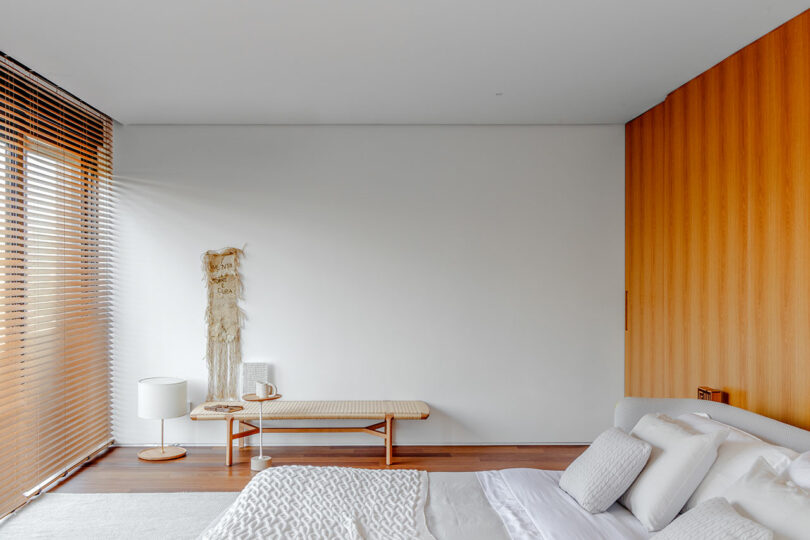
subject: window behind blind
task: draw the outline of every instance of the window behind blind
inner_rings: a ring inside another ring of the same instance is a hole
[[[7,58],[0,55],[0,516],[12,511],[41,488],[110,442],[110,322],[112,126],[111,120]]]

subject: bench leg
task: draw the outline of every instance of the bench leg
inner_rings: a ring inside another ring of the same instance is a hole
[[[386,415],[385,422],[385,431],[386,435],[385,439],[386,457],[386,465],[391,465],[392,463],[393,446],[394,426],[394,419],[392,415]]]
[[[243,437],[238,439],[238,447],[241,449],[245,447],[246,443],[247,437]],[[238,433],[240,433],[245,430],[245,424],[243,424],[240,420],[238,423]]]
[[[226,418],[225,422],[226,424],[226,445],[225,466],[232,466],[233,456],[233,436],[233,418]]]

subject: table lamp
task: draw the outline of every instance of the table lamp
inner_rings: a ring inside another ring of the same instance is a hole
[[[164,419],[184,416],[187,411],[187,381],[182,379],[167,377],[142,378],[138,383],[138,417],[146,419],[161,419],[161,443],[160,448],[149,448],[138,453],[138,459],[150,461],[159,461],[175,459],[184,456],[186,452],[185,448],[174,446],[164,448]]]

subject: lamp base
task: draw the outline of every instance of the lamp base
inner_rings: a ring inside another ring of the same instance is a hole
[[[170,446],[161,448],[159,447],[146,449],[139,452],[138,457],[139,459],[147,461],[162,461],[176,459],[186,455],[186,449],[175,446]]]
[[[269,456],[253,456],[251,459],[251,470],[256,471],[260,471],[269,468],[272,464],[272,458]]]

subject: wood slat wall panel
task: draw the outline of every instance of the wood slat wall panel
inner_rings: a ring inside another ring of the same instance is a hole
[[[652,238],[664,239],[665,215],[659,209],[663,203],[666,187],[664,181],[663,168],[666,146],[663,136],[664,109],[662,104],[628,125],[626,139],[626,166],[628,171],[627,192],[627,257],[637,261],[637,266],[626,265],[628,311],[635,316],[628,318],[627,340],[634,340],[628,349],[641,352],[636,356],[625,356],[628,363],[626,386],[643,388],[650,393],[663,391],[663,363],[652,365],[647,369],[635,364],[638,358],[663,357],[666,342],[661,314],[664,304],[665,291],[662,273],[665,267],[665,255],[661,242],[648,242],[638,231],[643,231]],[[654,159],[644,160],[636,159],[642,155],[654,156]]]
[[[626,394],[631,396],[694,397],[699,384],[727,390],[732,404],[810,429],[810,267],[810,53],[810,12],[805,12],[671,93],[664,102],[626,125],[627,163],[626,167],[628,330],[626,337]]]

